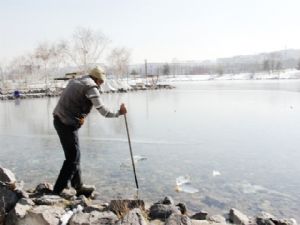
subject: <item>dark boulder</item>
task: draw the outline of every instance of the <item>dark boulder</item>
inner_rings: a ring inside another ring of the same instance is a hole
[[[191,216],[191,219],[198,220],[206,220],[208,213],[205,211],[201,211]]]
[[[166,220],[170,215],[174,213],[175,214],[181,214],[179,210],[176,206],[172,205],[166,205],[157,203],[157,204],[152,205],[149,210],[149,217],[152,219],[157,219]]]
[[[12,190],[8,187],[7,186],[0,183],[0,208],[5,210],[7,212],[13,208],[18,201],[19,199],[18,195]]]

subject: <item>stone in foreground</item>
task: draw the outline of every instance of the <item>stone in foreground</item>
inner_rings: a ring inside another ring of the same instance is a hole
[[[116,225],[146,225],[148,224],[146,220],[143,215],[143,214],[139,208],[136,208],[132,210],[127,214],[126,214],[124,218],[117,223]]]
[[[69,223],[71,225],[88,225],[86,224],[93,225],[105,225],[114,224],[117,222],[118,218],[114,213],[110,212],[109,211],[105,212],[92,211],[91,213],[83,213],[83,212],[75,214],[71,219]]]
[[[232,208],[231,210],[230,208],[229,217],[229,221],[235,224],[240,225],[246,225],[250,224],[250,220],[249,217],[244,214],[238,210],[234,208]]]
[[[167,220],[165,224],[166,225],[192,225],[192,223],[190,219],[186,215],[172,214]]]
[[[156,219],[160,219],[164,221],[172,214],[181,214],[177,207],[173,205],[167,205],[156,203],[158,204],[155,204],[150,207],[150,211],[149,216],[152,220]]]

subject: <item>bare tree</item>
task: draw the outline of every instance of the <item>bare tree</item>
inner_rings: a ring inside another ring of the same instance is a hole
[[[47,70],[48,68],[48,66],[54,54],[54,49],[53,45],[48,44],[50,43],[45,42],[40,44],[39,44],[34,53],[35,57],[42,62],[44,71],[45,81],[47,90],[48,86],[49,74]]]
[[[27,59],[25,55],[23,55],[21,56],[15,57],[15,58],[11,60],[9,65],[8,68],[7,74],[9,78],[14,80],[23,79],[26,77],[25,68],[26,63]]]
[[[128,73],[128,68],[130,60],[130,51],[127,49],[123,47],[124,48],[114,48],[111,52],[108,57],[109,64],[114,75],[116,75],[117,78],[122,78],[122,76]]]
[[[170,73],[170,67],[168,63],[167,63],[163,65],[163,75],[169,75]]]
[[[58,74],[62,66],[68,65],[67,57],[66,52],[66,48],[67,44],[63,41],[61,41],[54,43],[52,46],[52,55],[50,63],[51,63],[52,70],[53,70],[55,74]]]
[[[74,64],[79,67],[80,70],[86,71],[91,64],[96,64],[102,56],[106,48],[110,41],[101,31],[94,31],[87,28],[80,27],[75,30],[71,42],[61,42],[60,47]]]
[[[263,71],[268,71],[266,72],[270,73],[270,61],[266,59],[266,60],[263,61]]]
[[[4,64],[3,66],[2,62],[0,62],[0,71],[1,81],[0,94],[2,94],[2,88],[4,88],[5,80],[4,72],[5,74],[4,69]]]
[[[277,61],[276,64],[275,69],[278,71],[282,70],[282,62],[281,61]]]

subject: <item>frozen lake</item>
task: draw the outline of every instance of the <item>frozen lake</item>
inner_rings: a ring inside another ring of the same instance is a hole
[[[272,80],[270,81],[209,81],[177,83],[174,90],[152,90],[119,94],[103,94],[103,100],[112,109],[116,109],[121,102],[126,103],[128,110],[128,120],[134,155],[146,156],[146,160],[137,163],[137,174],[140,186],[139,197],[147,200],[156,201],[167,195],[171,196],[177,201],[187,203],[188,209],[193,211],[202,209],[212,213],[227,213],[231,207],[235,207],[250,215],[255,215],[261,211],[267,211],[279,217],[293,217],[300,221],[300,137],[300,80]],[[44,181],[54,183],[64,159],[60,144],[52,123],[52,112],[58,98],[46,98],[15,101],[0,101],[0,151],[1,165],[12,170],[19,179],[23,179],[27,187],[33,187]],[[135,185],[131,167],[122,166],[130,160],[124,118],[106,119],[93,110],[80,131],[80,141],[82,152],[82,172],[85,183],[95,184],[102,199],[133,197]],[[193,194],[176,191],[176,178],[185,175],[190,177],[192,185],[200,191]]]

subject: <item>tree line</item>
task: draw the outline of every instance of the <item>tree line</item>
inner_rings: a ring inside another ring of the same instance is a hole
[[[85,73],[93,66],[101,64],[111,74],[113,74],[118,77],[128,73],[128,67],[131,55],[130,50],[124,47],[111,47],[111,41],[105,34],[100,31],[82,27],[77,27],[69,39],[67,39],[51,42],[43,42],[38,44],[38,46],[29,53],[16,57],[5,64],[0,62],[0,79],[4,80],[7,79],[13,80],[22,79],[26,81],[36,80],[48,82],[48,79],[58,75],[62,76],[66,72],[71,72],[69,71]]]
[[[221,75],[227,73],[233,74],[246,73],[256,73],[263,72],[272,73],[276,72],[279,73],[283,70],[293,68],[300,70],[300,56],[288,57],[281,56],[288,51],[282,51],[252,56],[239,56],[230,58],[218,59],[214,61],[209,60],[198,62],[182,62],[176,59],[169,63],[148,63],[146,69],[144,64],[130,65],[131,54],[130,50],[125,47],[111,47],[112,43],[108,37],[100,31],[82,27],[78,27],[74,31],[70,38],[52,42],[42,42],[34,49],[29,53],[17,57],[5,64],[0,62],[0,80],[11,79],[9,80],[19,79],[29,82],[35,80],[48,82],[49,79],[55,76],[62,76],[66,73],[71,71],[75,72],[86,73],[88,69],[96,65],[100,65],[104,66],[108,74],[114,75],[115,78],[121,78],[129,75],[133,76],[156,75],[176,75],[217,74]]]
[[[232,74],[249,73],[253,74],[262,72],[271,74],[272,73],[280,73],[286,69],[295,69],[300,70],[300,59],[288,59],[286,60],[270,58],[252,61],[240,62],[237,60],[223,60],[199,62],[180,62],[176,61],[169,63],[147,63],[147,73],[151,75],[207,75],[216,74],[220,75],[225,74]],[[144,65],[130,65],[130,74],[134,76],[146,73]]]

